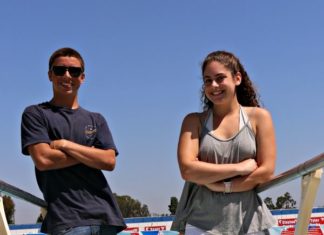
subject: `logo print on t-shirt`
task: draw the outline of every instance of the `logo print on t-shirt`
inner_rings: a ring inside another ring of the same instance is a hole
[[[93,139],[95,136],[97,131],[96,126],[91,125],[87,125],[86,127],[85,125],[85,135],[87,139]]]

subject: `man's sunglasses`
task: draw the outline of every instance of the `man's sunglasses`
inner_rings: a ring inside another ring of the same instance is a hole
[[[58,66],[54,66],[53,65],[52,70],[56,76],[61,76],[65,75],[66,71],[69,71],[70,76],[76,78],[80,76],[83,72],[82,68],[80,67],[72,67]]]

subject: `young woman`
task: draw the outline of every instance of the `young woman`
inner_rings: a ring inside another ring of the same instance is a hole
[[[270,180],[273,176],[275,166],[276,150],[274,129],[271,117],[268,111],[260,107],[257,94],[245,70],[237,57],[227,51],[217,51],[209,54],[205,59],[202,65],[203,86],[202,91],[202,99],[204,103],[204,111],[200,113],[190,113],[184,118],[181,130],[178,147],[178,161],[182,177],[186,181],[176,214],[172,229],[188,235],[199,234],[266,234],[267,229],[273,226],[275,221],[270,212],[254,190],[256,186]]]

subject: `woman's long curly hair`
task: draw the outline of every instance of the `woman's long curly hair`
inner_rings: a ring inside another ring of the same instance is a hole
[[[253,84],[244,68],[237,57],[233,54],[229,52],[225,51],[217,51],[209,53],[203,62],[201,67],[202,71],[202,75],[203,75],[207,65],[214,61],[216,61],[223,65],[230,71],[233,76],[239,71],[242,77],[242,80],[240,85],[236,87],[236,91],[238,102],[243,106],[249,106],[260,107],[259,96]],[[204,90],[204,84],[201,91],[201,97],[203,105],[204,110],[206,110],[213,107],[213,103],[206,97]]]

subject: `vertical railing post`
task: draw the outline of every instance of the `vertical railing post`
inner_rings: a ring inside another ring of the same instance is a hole
[[[4,206],[2,197],[0,194],[0,234],[3,235],[10,235],[10,232],[6,217],[4,209]]]
[[[310,218],[311,218],[312,210],[318,189],[321,178],[321,176],[323,171],[322,169],[318,169],[316,170],[303,176],[302,179],[302,183],[301,190],[302,188],[301,196],[301,200],[299,208],[299,212],[298,216],[297,221],[295,232],[296,235],[303,235],[308,234],[308,229]]]

